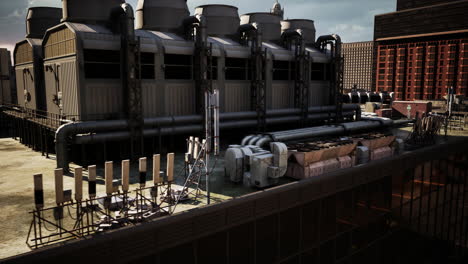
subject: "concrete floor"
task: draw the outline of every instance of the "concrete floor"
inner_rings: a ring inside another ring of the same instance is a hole
[[[56,165],[54,157],[47,159],[37,152],[31,150],[12,139],[0,139],[0,259],[12,256],[30,251],[25,242],[32,218],[29,212],[34,208],[33,193],[33,174],[43,173],[44,178],[45,205],[49,207],[55,205],[54,172]],[[253,192],[254,190],[230,183],[224,176],[224,164],[221,158],[217,163],[214,174],[210,182],[215,201],[222,201],[237,196]],[[182,155],[177,155],[175,172],[178,176],[175,181],[179,185],[183,184],[183,175],[178,173],[182,170]],[[411,128],[395,129],[394,134],[401,138],[406,138]],[[64,189],[73,189],[74,181],[72,177],[64,177]],[[451,136],[468,136],[468,131],[451,131]],[[131,183],[136,183],[136,164],[133,163]],[[177,208],[177,212],[193,208],[194,205],[186,204]],[[98,193],[104,194],[104,184],[98,184]],[[98,180],[103,174],[102,166],[98,170]],[[205,200],[201,200],[197,206],[206,205]],[[117,165],[113,174],[120,175]],[[84,190],[88,189],[86,180],[83,185]],[[161,167],[164,168],[166,162],[162,161]]]
[[[43,182],[46,208],[55,206],[54,172],[56,162],[54,157],[47,159],[37,152],[31,150],[12,139],[0,139],[0,259],[31,251],[26,244],[26,240],[32,218],[29,212],[34,209],[33,174],[43,174]],[[222,186],[224,181],[223,164],[221,163],[211,181],[214,191],[221,190],[232,196],[212,193],[213,202],[219,202],[227,200],[234,196],[254,191],[233,185]],[[206,205],[206,198],[201,198],[195,203],[180,204],[176,208],[176,213]],[[180,173],[183,156],[177,156],[175,172],[177,176],[175,189],[184,183],[183,177]],[[137,188],[137,164],[133,164],[131,176],[131,190]],[[64,189],[74,189],[74,179],[71,175],[64,177]],[[97,191],[99,197],[106,193],[104,184],[97,184]],[[98,167],[98,183],[102,183],[103,173],[102,167]],[[114,164],[114,175],[120,175],[119,165]],[[86,197],[88,186],[86,179],[83,183],[83,189]],[[162,170],[164,171],[165,161],[161,161]],[[84,178],[87,179],[87,172],[83,172]],[[71,165],[71,169],[76,166]],[[151,175],[147,175],[149,180]]]

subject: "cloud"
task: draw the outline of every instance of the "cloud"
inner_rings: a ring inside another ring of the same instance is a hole
[[[340,34],[344,42],[363,41],[373,39],[373,31],[374,15],[382,13],[391,12],[395,10],[396,0],[329,0],[325,1],[311,0],[279,0],[285,10],[285,18],[301,18],[314,20],[317,28],[317,36],[333,33]],[[34,6],[48,6],[61,7],[62,0],[2,0],[0,3],[0,34],[3,45],[13,45],[25,37],[25,19],[27,8]],[[193,12],[194,8],[199,5],[217,3],[238,6],[240,14],[252,12],[262,12],[269,11],[275,0],[188,0],[189,9]],[[136,6],[137,0],[127,0],[132,6]]]

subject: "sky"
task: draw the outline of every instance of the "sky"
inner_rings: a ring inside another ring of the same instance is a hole
[[[396,11],[396,0],[302,0],[279,0],[285,10],[285,18],[294,19],[311,19],[315,21],[315,25],[317,29],[317,36],[334,33],[339,34],[344,42],[368,41],[373,39],[373,33],[374,15]],[[25,19],[27,8],[37,6],[50,6],[61,7],[62,0],[0,0],[0,47],[7,48],[12,50],[15,43],[23,39],[25,35]],[[196,6],[204,4],[224,4],[233,5],[239,7],[239,14],[269,11],[275,0],[188,0],[189,9],[192,13]],[[126,0],[135,8],[137,0]]]

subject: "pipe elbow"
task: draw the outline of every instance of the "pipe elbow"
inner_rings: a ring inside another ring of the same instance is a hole
[[[127,3],[123,3],[121,6],[122,9],[125,14],[126,18],[130,19],[134,19],[135,18],[134,15],[134,11],[132,6],[131,5]]]

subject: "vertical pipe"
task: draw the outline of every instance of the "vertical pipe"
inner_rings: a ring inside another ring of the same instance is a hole
[[[83,189],[82,191],[83,185],[83,174],[82,176],[83,169],[82,167],[78,167],[74,169],[75,187],[75,199],[77,202],[81,202],[83,197]]]
[[[113,184],[113,162],[106,162],[105,165],[105,177],[106,193],[108,196],[112,195],[114,191]]]
[[[158,154],[153,156],[153,183],[155,186],[161,183],[161,178],[160,171],[161,173],[160,164],[160,155]]]
[[[219,155],[220,149],[220,112],[219,107],[220,109],[219,96],[219,90],[216,89],[214,92],[214,155],[217,156]]]
[[[122,189],[124,193],[127,193],[129,190],[129,186],[130,168],[130,160],[123,160],[122,163]]]
[[[96,197],[96,179],[97,169],[95,165],[93,165],[88,167],[88,193],[90,198],[92,199]]]

